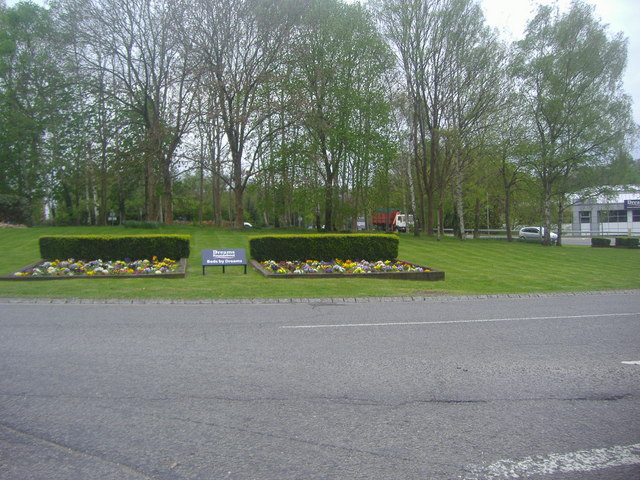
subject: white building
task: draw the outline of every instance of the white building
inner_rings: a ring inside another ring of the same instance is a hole
[[[640,186],[632,185],[623,187],[614,187],[612,194],[591,196],[575,197],[572,209],[573,216],[572,221],[572,234],[577,235],[601,236],[640,235]]]

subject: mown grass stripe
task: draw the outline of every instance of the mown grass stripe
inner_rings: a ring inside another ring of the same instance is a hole
[[[247,276],[240,271],[211,271],[202,277],[200,255],[203,248],[249,248],[248,236],[257,233],[283,233],[275,230],[235,230],[205,227],[175,226],[151,230],[137,229],[132,233],[184,233],[192,236],[191,254],[186,278],[159,283],[124,279],[89,282],[70,280],[61,285],[3,282],[0,297],[40,297],[63,298],[71,296],[82,298],[140,298],[177,299],[394,297],[428,296],[432,290],[441,294],[467,295],[484,294],[514,294],[581,291],[626,290],[640,288],[640,251],[625,249],[600,249],[582,246],[544,247],[536,244],[495,240],[468,240],[464,242],[450,238],[439,240],[424,236],[400,235],[400,259],[446,271],[446,280],[433,285],[404,281],[357,278],[310,282],[302,278],[273,283],[251,270]],[[119,227],[53,227],[44,228],[0,230],[0,275],[7,275],[39,259],[37,237],[47,234],[127,234],[132,230]]]

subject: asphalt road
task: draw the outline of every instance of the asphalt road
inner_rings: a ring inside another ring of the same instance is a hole
[[[0,479],[15,479],[462,479],[627,480],[640,478],[640,363],[640,324],[640,296],[637,291],[602,294],[476,298],[434,298],[421,301],[313,301],[285,304],[15,304],[0,298]]]

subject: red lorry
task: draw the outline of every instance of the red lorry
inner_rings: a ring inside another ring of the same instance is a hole
[[[403,226],[402,224],[397,224],[398,216],[403,214],[397,209],[377,209],[372,212],[372,223],[377,230],[396,231],[406,231],[406,221]]]

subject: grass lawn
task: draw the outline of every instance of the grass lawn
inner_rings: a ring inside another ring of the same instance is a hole
[[[434,238],[400,235],[400,259],[446,271],[446,281],[432,282],[374,279],[359,277],[332,279],[267,279],[251,269],[244,276],[242,267],[227,267],[225,275],[219,267],[209,267],[203,277],[200,256],[203,248],[248,248],[248,235],[283,232],[263,230],[238,231],[214,228],[173,226],[158,230],[126,229],[119,227],[61,227],[0,230],[0,276],[8,275],[39,259],[38,236],[54,234],[103,234],[184,233],[192,235],[191,252],[186,279],[83,279],[0,283],[0,297],[187,299],[262,298],[299,298],[405,296],[558,292],[628,289],[640,289],[640,250],[594,248],[583,246],[543,247],[535,243],[507,242],[503,240],[470,240],[463,242],[449,237],[438,241]]]

